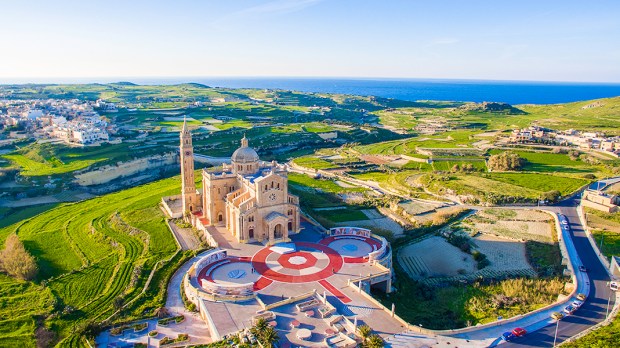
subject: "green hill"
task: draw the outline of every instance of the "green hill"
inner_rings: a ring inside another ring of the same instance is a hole
[[[37,325],[46,327],[58,333],[59,347],[83,346],[82,334],[112,315],[119,306],[134,300],[121,314],[114,317],[111,322],[138,318],[164,304],[167,279],[176,267],[187,255],[177,252],[177,246],[165,223],[164,217],[158,206],[161,196],[177,193],[179,189],[179,178],[172,178],[73,204],[65,204],[19,223],[0,229],[0,241],[2,245],[8,234],[16,232],[29,251],[36,257],[40,268],[39,277],[35,282],[21,282],[5,276],[0,276],[0,322],[0,346],[35,346],[35,329]],[[153,278],[144,295],[140,294],[152,269],[156,269]],[[171,262],[157,264],[172,257]]]
[[[620,97],[613,97],[586,101],[562,104],[542,105],[518,105],[517,107],[529,114],[530,118],[534,119],[538,125],[560,130],[573,129],[588,131],[599,131],[604,132],[609,135],[620,135],[620,129],[618,126],[620,123]]]

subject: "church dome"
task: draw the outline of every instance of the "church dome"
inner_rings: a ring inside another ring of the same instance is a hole
[[[236,150],[231,157],[231,161],[237,163],[251,163],[259,161],[259,157],[256,151],[252,148],[248,146],[248,142],[244,135],[244,137],[241,141],[241,147]]]

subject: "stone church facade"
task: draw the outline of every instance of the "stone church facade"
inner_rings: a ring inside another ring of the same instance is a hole
[[[204,226],[222,226],[240,242],[261,242],[269,244],[289,240],[289,233],[297,233],[300,229],[300,220],[299,197],[288,193],[287,167],[276,162],[261,162],[258,155],[250,146],[245,136],[241,140],[241,146],[232,155],[230,165],[223,164],[221,170],[211,171],[203,169],[202,174],[203,187],[201,192],[195,191],[193,149],[191,135],[184,122],[180,137],[182,189],[182,208],[185,216],[191,216],[194,224],[198,218]]]

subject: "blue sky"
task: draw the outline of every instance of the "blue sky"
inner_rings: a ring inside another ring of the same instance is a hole
[[[80,1],[58,0],[52,1],[0,1],[0,79],[23,78],[92,77],[249,76],[439,78],[553,81],[583,81],[620,82],[620,1],[557,1],[395,0],[304,0],[136,1],[98,0]]]

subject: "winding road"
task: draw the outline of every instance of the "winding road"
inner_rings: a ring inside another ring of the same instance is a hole
[[[579,203],[579,195],[577,194],[555,206],[543,208],[547,210],[557,212],[565,215],[568,220],[571,229],[570,234],[582,263],[588,270],[588,275],[590,279],[590,293],[582,307],[573,314],[560,321],[558,327],[557,344],[575,335],[604,320],[608,309],[610,311],[614,304],[614,295],[607,284],[610,279],[605,268],[598,258],[589,241],[578,217],[576,208]],[[549,347],[553,346],[556,325],[552,324],[541,329],[502,345],[502,347]]]

